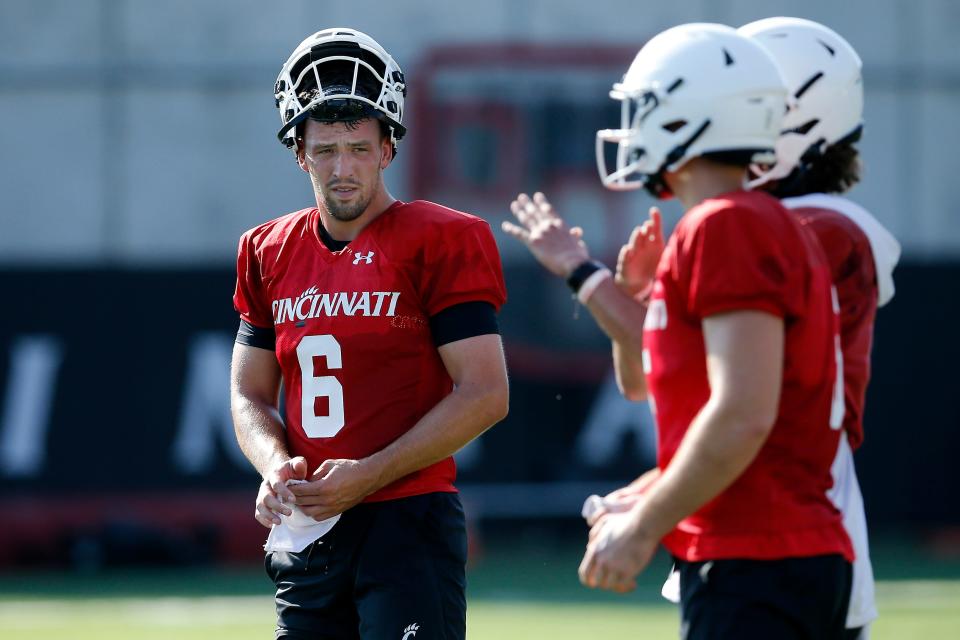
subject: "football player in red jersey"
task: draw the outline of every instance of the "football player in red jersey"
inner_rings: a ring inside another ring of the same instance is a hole
[[[505,225],[505,230],[525,242],[547,268],[565,278],[613,341],[619,383],[630,398],[650,397],[658,428],[658,474],[644,480],[646,490],[628,511],[604,514],[594,522],[579,575],[587,586],[629,591],[661,540],[679,565],[684,638],[841,638],[847,610],[853,553],[839,513],[827,496],[843,413],[842,388],[837,383],[837,334],[829,271],[817,240],[771,196],[743,190],[749,164],[771,159],[786,104],[786,87],[772,59],[758,44],[721,25],[691,24],[670,29],[648,42],[610,95],[623,102],[622,129],[598,132],[598,159],[604,184],[613,188],[645,187],[659,197],[675,194],[686,210],[659,258],[653,283],[638,281],[634,267],[657,251],[659,216],[634,233],[614,279],[606,266],[590,261],[583,239],[566,227],[543,196],[520,196],[511,206],[521,225]],[[602,146],[616,143],[616,170],[607,173]]]
[[[270,529],[266,569],[277,586],[277,638],[464,638],[466,527],[455,487],[452,454],[506,415],[508,400],[507,376],[495,315],[506,297],[498,251],[488,224],[481,219],[425,201],[401,202],[389,195],[382,178],[403,134],[404,75],[388,53],[369,36],[349,28],[322,30],[303,41],[286,62],[276,84],[276,97],[283,124],[279,136],[311,178],[317,206],[282,216],[246,232],[240,240],[235,306],[241,318],[232,364],[232,407],[238,442],[263,479],[256,502],[256,519]],[[280,388],[284,393],[284,413],[279,412]]]
[[[898,242],[867,210],[840,196],[859,181],[859,155],[855,146],[863,127],[863,92],[860,57],[848,42],[826,26],[808,20],[782,17],[760,20],[741,27],[739,31],[762,45],[774,58],[793,98],[777,146],[777,161],[771,166],[758,168],[754,184],[770,191],[816,234],[829,262],[840,306],[845,404],[844,431],[833,465],[834,485],[829,494],[843,515],[856,555],[847,624],[849,640],[867,640],[870,624],[877,616],[864,506],[851,453],[863,443],[863,409],[870,372],[870,352],[877,307],[888,303],[894,294],[892,272],[901,254]]]

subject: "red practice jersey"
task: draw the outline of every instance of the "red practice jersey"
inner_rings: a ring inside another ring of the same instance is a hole
[[[474,301],[490,302],[498,310],[506,298],[500,258],[489,225],[482,219],[423,201],[395,203],[370,223],[343,251],[330,251],[319,238],[320,211],[309,208],[268,222],[245,233],[240,241],[235,306],[243,319],[256,326],[276,330],[276,349],[284,386],[286,435],[290,454],[305,456],[311,471],[332,458],[359,459],[379,451],[410,429],[452,390],[453,384],[433,342],[428,319],[451,305]],[[401,479],[369,496],[365,501],[379,501],[432,492],[454,492],[455,464],[450,457]]]
[[[779,413],[769,437],[747,469],[725,491],[678,524],[662,541],[674,556],[689,561],[729,558],[771,559],[841,553],[851,560],[853,553],[839,513],[826,494],[832,485],[831,466],[839,442],[842,402],[835,402],[837,324],[831,298],[829,273],[817,241],[773,197],[761,193],[735,192],[705,201],[686,213],[670,238],[659,263],[644,330],[645,366],[658,428],[658,467],[667,468],[692,421],[710,397],[702,323],[706,317],[733,311],[756,309],[785,319],[784,370]]]
[[[815,233],[828,260],[834,285],[839,298],[845,405],[844,428],[852,449],[857,449],[863,443],[863,414],[866,390],[870,375],[870,356],[875,317],[878,305],[878,294],[875,263],[868,237],[853,219],[833,209],[807,206],[792,207],[789,200],[784,203],[804,225]]]

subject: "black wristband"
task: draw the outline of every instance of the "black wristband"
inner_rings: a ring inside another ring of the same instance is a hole
[[[566,282],[575,295],[577,294],[584,283],[594,272],[607,268],[604,264],[595,260],[589,260],[582,263],[572,271]]]

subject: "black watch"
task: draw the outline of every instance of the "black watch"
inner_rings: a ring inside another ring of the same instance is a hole
[[[584,283],[591,275],[598,271],[607,268],[603,263],[595,260],[587,260],[574,269],[566,280],[566,282],[575,295],[577,294]]]

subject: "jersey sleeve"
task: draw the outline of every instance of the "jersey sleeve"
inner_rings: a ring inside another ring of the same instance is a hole
[[[488,302],[497,310],[506,302],[506,291],[499,253],[490,227],[485,221],[477,220],[466,226],[458,226],[439,235],[426,251],[423,267],[421,295],[428,316],[433,316],[451,306],[467,302]]]
[[[249,232],[241,237],[238,251],[237,266],[237,278],[234,297],[234,306],[240,315],[241,319],[256,327],[265,328],[273,328],[273,320],[262,279],[262,271],[255,252],[255,247]]]
[[[785,243],[796,240],[795,236],[779,237],[772,225],[757,219],[755,213],[731,207],[713,213],[683,234],[679,241],[676,262],[676,277],[686,293],[687,310],[691,315],[701,318],[730,311],[747,310],[761,311],[784,318],[800,315],[804,304],[803,270],[785,251]]]

